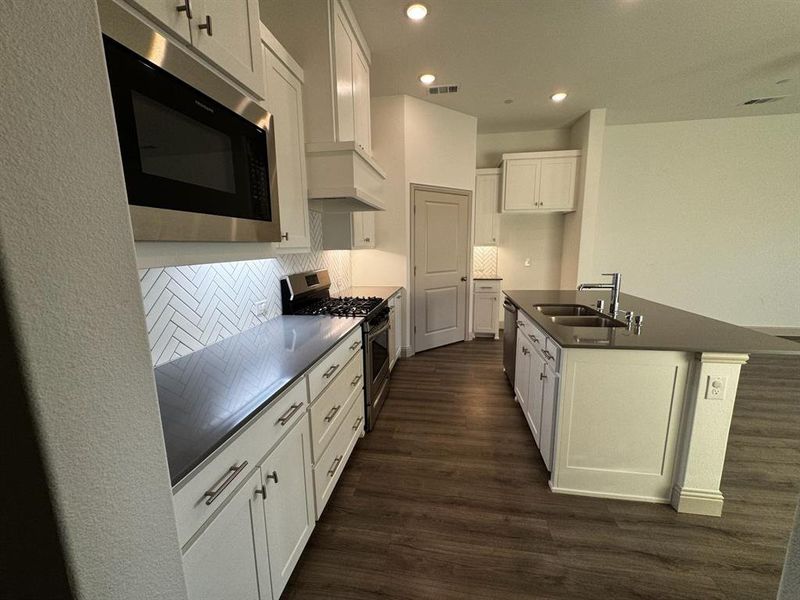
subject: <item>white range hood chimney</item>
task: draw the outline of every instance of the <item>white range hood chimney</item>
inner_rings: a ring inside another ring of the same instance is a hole
[[[373,158],[352,141],[336,142],[310,143],[306,144],[306,160],[308,183],[308,194],[312,207],[319,211],[332,213],[385,210],[382,194],[383,183],[386,177],[385,173]]]

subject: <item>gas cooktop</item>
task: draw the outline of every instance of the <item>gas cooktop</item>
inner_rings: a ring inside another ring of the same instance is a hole
[[[383,299],[378,297],[340,297],[336,298],[329,298],[317,301],[296,310],[294,314],[307,315],[326,315],[355,317],[368,315],[383,303]]]

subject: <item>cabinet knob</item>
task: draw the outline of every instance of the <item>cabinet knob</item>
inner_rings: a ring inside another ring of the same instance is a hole
[[[262,484],[260,487],[255,490],[255,493],[261,495],[264,500],[266,499],[266,486]]]
[[[272,479],[273,479],[276,484],[278,483],[278,477],[277,472],[273,470],[274,471],[270,474],[267,474],[266,478],[267,480]]]
[[[540,373],[540,380],[543,380],[547,378],[547,375],[544,373]]]
[[[185,0],[184,4],[176,7],[177,12],[185,12],[188,19],[192,19],[191,0]]]
[[[365,238],[364,240],[365,242],[369,242],[371,241],[370,238]]]
[[[212,20],[211,15],[206,15],[205,23],[198,24],[198,28],[201,30],[206,30],[209,37],[213,37]]]

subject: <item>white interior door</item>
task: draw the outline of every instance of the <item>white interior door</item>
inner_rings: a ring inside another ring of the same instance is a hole
[[[464,340],[466,319],[469,219],[469,192],[461,191],[416,187],[412,189],[414,213],[414,350],[417,352]]]

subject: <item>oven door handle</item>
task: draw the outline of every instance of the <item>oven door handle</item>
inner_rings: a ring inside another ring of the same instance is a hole
[[[384,324],[377,328],[368,332],[368,341],[370,341],[385,331],[389,329],[390,322],[387,320]]]

